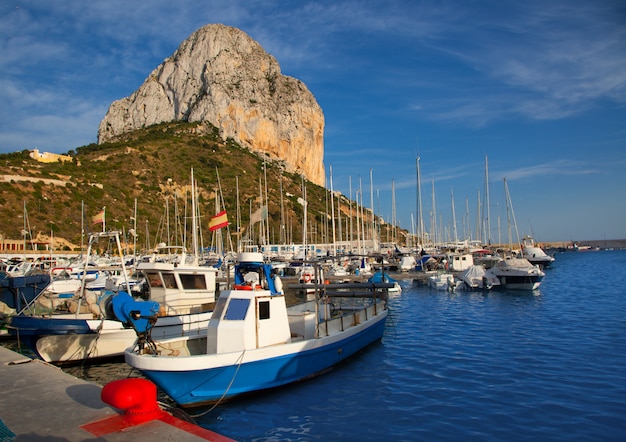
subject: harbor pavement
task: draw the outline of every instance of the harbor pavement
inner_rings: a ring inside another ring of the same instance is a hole
[[[112,408],[101,399],[102,387],[67,374],[57,367],[39,360],[31,359],[0,346],[0,442],[39,441],[77,441],[86,442],[144,440],[173,441],[177,442],[210,440],[224,442],[231,439],[184,421],[175,418],[159,409],[157,416],[142,423],[129,423],[124,411]]]

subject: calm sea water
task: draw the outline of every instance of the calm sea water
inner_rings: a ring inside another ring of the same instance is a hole
[[[626,441],[626,250],[558,254],[552,268],[548,269],[540,290],[533,292],[448,293],[434,291],[410,281],[402,281],[403,293],[389,300],[390,314],[384,339],[325,375],[293,385],[221,405],[214,409],[194,409],[196,423],[239,441],[373,440],[424,441],[561,441]],[[121,363],[73,370],[72,374],[102,383],[128,375],[129,367]]]
[[[626,440],[626,251],[602,251],[559,254],[538,292],[447,293],[437,292],[408,281],[403,281],[403,293],[390,301],[390,314],[384,339],[326,375],[269,393],[226,404],[196,419],[203,426],[240,441],[334,440],[351,441],[376,440],[475,441]]]

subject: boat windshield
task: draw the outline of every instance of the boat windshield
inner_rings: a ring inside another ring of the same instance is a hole
[[[250,304],[250,299],[231,298],[229,303],[228,308],[224,316],[224,320],[244,320],[246,316],[247,311]]]

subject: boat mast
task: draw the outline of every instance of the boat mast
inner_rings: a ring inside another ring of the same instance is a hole
[[[485,154],[485,198],[486,202],[485,204],[486,214],[486,218],[485,222],[486,226],[486,235],[487,245],[491,245],[491,238],[490,215],[490,208],[489,189],[488,166],[488,158]]]
[[[434,177],[432,180],[432,206],[431,227],[433,244],[437,244],[438,240],[437,223],[437,215],[436,206]]]
[[[477,190],[477,202],[476,223],[476,240],[481,242],[481,244],[484,244],[483,239],[482,233],[481,210],[481,203],[480,190]]]
[[[241,214],[239,196],[239,183],[238,176],[236,176],[236,204],[237,210],[236,208],[237,227],[236,232],[237,230],[237,253],[241,253],[242,249],[241,248],[241,237],[240,222]]]
[[[333,247],[333,251],[332,255],[334,256],[336,255],[337,247],[336,243],[335,224],[334,202],[333,187],[332,165],[330,165],[330,181],[331,203],[331,218],[332,220],[331,225],[332,231]]]
[[[264,171],[265,191],[265,206],[267,211],[266,224],[265,223],[266,231],[266,244],[270,244],[271,243],[270,238],[270,233],[269,210],[269,199],[268,195],[267,172],[267,166],[265,158],[264,157],[263,167]]]
[[[354,251],[353,240],[353,223],[352,202],[353,202],[352,197],[352,183],[351,176],[349,176],[349,233],[349,237],[350,251]]]
[[[23,203],[23,228],[22,232],[23,238],[23,260],[26,261],[27,239],[26,241],[27,229],[27,215],[26,204],[26,200],[24,200]]]
[[[417,203],[418,221],[417,219],[418,225],[418,236],[420,240],[420,243],[423,248],[424,244],[424,231],[423,216],[421,194],[421,183],[420,158],[419,155],[416,159],[417,181]]]
[[[264,203],[262,181],[262,177],[259,177],[259,194],[261,215],[261,219],[259,225],[259,244],[262,246],[267,244],[265,236],[264,217]],[[258,251],[261,252],[261,250]]]
[[[504,177],[505,196],[506,200],[507,212],[508,232],[510,249],[513,251],[512,243],[511,220],[509,217],[509,209],[510,213],[515,229],[517,242],[518,245],[521,245],[518,229],[515,217],[511,198],[510,197],[509,191],[506,179],[506,177]]]
[[[371,238],[372,240],[372,252],[378,251],[378,242],[375,238],[376,234],[376,221],[374,218],[374,184],[372,178],[373,169],[370,169],[370,209],[372,212]]]
[[[453,238],[454,242],[457,242],[458,240],[457,228],[455,210],[454,197],[453,190],[451,187],[451,198],[452,208],[453,228]]]
[[[85,234],[84,221],[84,200],[82,200],[81,203],[81,249],[81,254],[84,253],[84,238]]]
[[[133,229],[133,261],[135,264],[135,260],[137,256],[136,250],[137,240],[137,198],[135,198],[134,201],[134,211],[133,222],[134,220]]]
[[[279,182],[280,184],[280,201],[281,211],[280,234],[280,242],[282,245],[286,244],[285,220],[284,204],[283,199],[283,177],[281,173]]]
[[[340,206],[341,200],[341,194],[340,194],[337,199],[337,219],[338,231],[339,243],[341,244],[343,240],[342,222],[341,219],[341,204]]]
[[[192,236],[193,258],[193,265],[198,265],[198,239],[197,235],[196,202],[196,195],[195,182],[193,174],[193,168],[191,168],[191,195],[192,211],[191,209],[192,217]]]
[[[395,181],[396,180],[392,179],[392,231],[392,237],[394,244],[397,240],[396,235],[396,227],[397,223],[396,216],[396,211],[395,190]]]
[[[465,199],[465,206],[466,210],[465,217],[464,232],[464,236],[470,240],[471,240],[471,225],[470,218],[469,203],[469,199],[467,196]]]
[[[302,190],[303,200],[303,211],[304,215],[303,217],[302,242],[304,246],[305,252],[305,261],[308,255],[307,234],[307,206],[306,185],[305,180],[303,175],[301,175]]]

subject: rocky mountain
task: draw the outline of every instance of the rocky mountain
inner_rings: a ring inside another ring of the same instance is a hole
[[[279,63],[255,41],[241,30],[218,24],[211,24],[201,28],[184,41],[176,51],[152,72],[138,90],[129,96],[113,102],[99,127],[98,144],[113,141],[122,134],[156,124],[170,121],[209,122],[218,129],[223,140],[231,138],[241,145],[284,161],[293,172],[304,174],[311,181],[323,187],[325,179],[323,142],[324,122],[323,112],[312,94],[301,81],[281,74]]]
[[[91,223],[92,217],[106,206],[106,228],[128,232],[135,227],[131,217],[136,218],[139,249],[146,250],[161,242],[179,244],[182,231],[186,231],[185,238],[191,238],[189,216],[189,185],[191,168],[194,172],[203,235],[210,241],[212,236],[207,227],[209,218],[223,208],[227,211],[230,225],[222,237],[230,238],[235,245],[241,240],[259,241],[260,207],[265,205],[270,231],[269,241],[275,243],[288,238],[290,242],[301,242],[304,211],[301,199],[305,185],[308,202],[309,242],[328,242],[327,233],[329,190],[302,179],[302,175],[286,171],[285,162],[268,160],[264,154],[254,152],[231,139],[223,141],[217,128],[207,123],[168,122],[125,133],[112,142],[82,146],[68,152],[73,161],[39,162],[28,150],[0,155],[0,248],[6,248],[9,241],[21,243],[28,241],[27,250],[31,249],[31,239],[41,251],[53,240],[55,250],[79,251],[84,238],[80,235],[100,230],[103,225]],[[349,202],[342,197],[342,219],[347,219]]]

